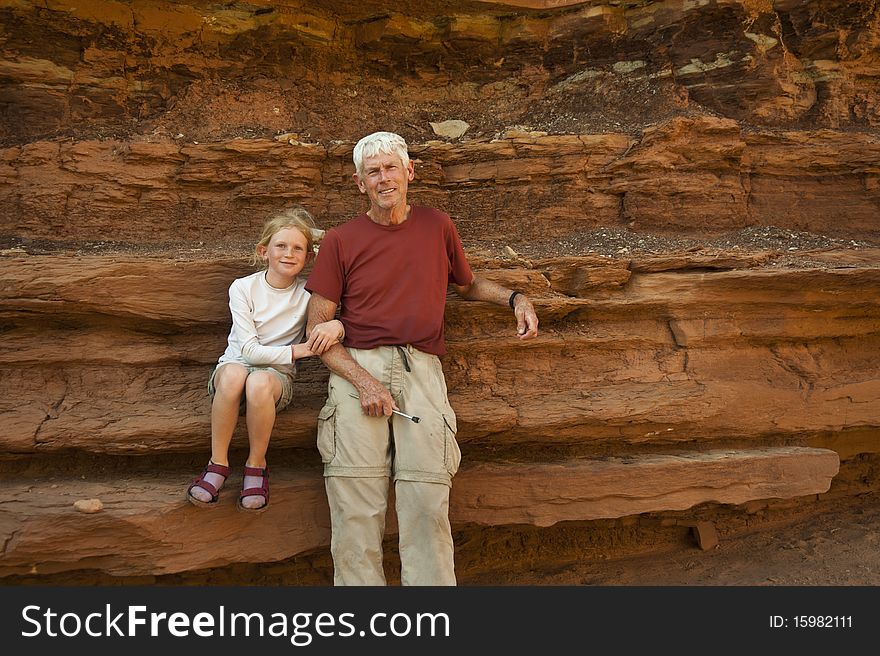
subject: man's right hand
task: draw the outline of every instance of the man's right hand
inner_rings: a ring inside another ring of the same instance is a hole
[[[375,417],[388,416],[392,416],[392,410],[398,410],[396,405],[389,391],[375,378],[369,377],[368,379],[360,382],[357,386],[362,409],[365,415]]]

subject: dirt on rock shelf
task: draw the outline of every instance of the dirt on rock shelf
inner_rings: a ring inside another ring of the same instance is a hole
[[[635,256],[666,255],[687,253],[744,255],[761,252],[774,254],[772,265],[809,268],[828,265],[815,257],[825,251],[838,250],[860,251],[880,247],[880,242],[866,239],[848,239],[761,225],[727,233],[688,236],[641,233],[615,227],[602,228],[570,234],[561,239],[550,239],[517,246],[514,251],[508,244],[490,240],[463,240],[466,251],[501,260],[519,257],[529,259],[569,256],[596,255],[619,259]],[[184,260],[201,260],[220,255],[249,257],[253,245],[242,242],[179,242],[173,245],[106,241],[63,242],[19,237],[0,237],[0,253],[40,255],[53,254],[86,255],[165,255]]]

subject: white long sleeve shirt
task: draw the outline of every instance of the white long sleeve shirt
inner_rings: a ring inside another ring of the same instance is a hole
[[[271,366],[281,371],[291,373],[295,370],[290,345],[301,342],[305,332],[307,317],[307,307],[310,295],[304,288],[305,279],[297,278],[296,282],[286,289],[277,289],[268,284],[264,270],[245,277],[234,280],[229,289],[229,304],[232,320],[227,349],[218,360],[218,364],[236,362],[248,366]]]

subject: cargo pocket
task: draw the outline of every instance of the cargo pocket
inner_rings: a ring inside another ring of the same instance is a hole
[[[450,476],[454,476],[459,469],[461,457],[461,453],[456,438],[457,426],[455,414],[450,415],[444,414],[443,416],[445,437],[444,444],[444,465],[446,470]]]
[[[317,447],[321,456],[322,462],[325,464],[329,463],[335,458],[336,452],[336,442],[335,438],[336,426],[336,405],[327,404],[321,410],[318,416],[317,427]]]

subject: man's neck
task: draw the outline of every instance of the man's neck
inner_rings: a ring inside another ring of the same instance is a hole
[[[387,210],[373,206],[367,213],[368,217],[375,223],[382,225],[399,225],[406,221],[410,216],[411,206],[408,204],[399,205]]]

